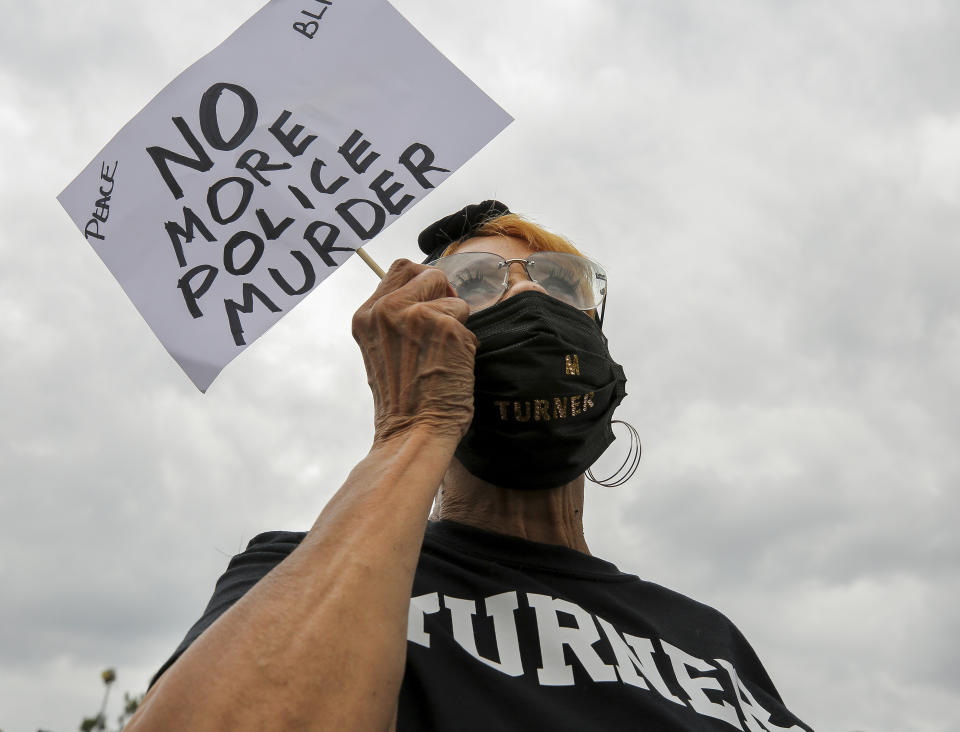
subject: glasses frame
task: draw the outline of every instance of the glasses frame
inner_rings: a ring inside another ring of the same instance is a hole
[[[500,302],[503,295],[509,288],[510,265],[520,263],[528,280],[536,284],[541,284],[530,272],[528,264],[536,264],[537,255],[543,254],[568,256],[588,263],[592,266],[595,278],[601,281],[599,300],[589,307],[581,307],[568,303],[573,307],[584,312],[595,311],[598,322],[602,324],[603,316],[602,312],[604,308],[607,295],[608,281],[604,268],[597,261],[573,253],[544,250],[526,258],[507,258],[492,252],[456,252],[429,262],[427,266],[436,266],[443,271],[442,267],[438,266],[443,260],[462,255],[481,254],[492,256],[498,258],[498,270],[504,269],[504,277],[501,283],[502,290],[499,296],[492,302],[471,312],[479,312]]]

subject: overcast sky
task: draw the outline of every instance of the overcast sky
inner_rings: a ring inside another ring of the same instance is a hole
[[[570,239],[607,266],[611,286],[604,329],[627,374],[629,395],[617,414],[635,424],[644,442],[644,461],[632,481],[617,489],[588,488],[585,531],[593,553],[723,610],[757,649],[790,709],[819,731],[922,732],[960,730],[960,536],[959,531],[960,275],[960,4],[930,0],[697,1],[693,0],[396,0],[398,9],[517,121],[368,248],[381,263],[418,254],[414,239],[423,226],[465,204],[493,196]],[[212,48],[260,6],[259,0],[86,0],[58,4],[2,0],[0,129],[3,145],[0,245],[0,484],[0,727],[4,732],[71,731],[100,705],[100,669],[116,666],[118,691],[140,692],[202,610],[227,559],[261,530],[306,528],[370,443],[371,398],[349,328],[350,316],[377,281],[355,257],[225,370],[202,396],[165,351],[54,198],[122,125],[181,70]]]

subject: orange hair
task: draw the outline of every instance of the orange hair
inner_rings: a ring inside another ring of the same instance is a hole
[[[565,238],[549,231],[515,213],[510,213],[487,220],[471,232],[470,236],[453,243],[446,248],[441,256],[445,256],[454,253],[460,245],[471,238],[486,236],[501,236],[517,238],[525,242],[532,251],[551,251],[560,252],[583,256],[575,246]]]

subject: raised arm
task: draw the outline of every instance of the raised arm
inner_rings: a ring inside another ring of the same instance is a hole
[[[352,329],[363,354],[376,409],[374,446],[323,510],[300,546],[202,634],[158,680],[127,727],[130,732],[153,730],[370,730],[378,732],[394,727],[398,694],[404,671],[409,598],[430,505],[456,446],[472,418],[473,368],[476,339],[462,324],[468,315],[466,303],[454,297],[442,273],[401,259],[393,265],[375,293],[356,313]]]

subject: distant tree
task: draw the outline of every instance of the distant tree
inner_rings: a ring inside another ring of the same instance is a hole
[[[124,692],[124,704],[122,713],[117,717],[117,728],[107,731],[106,708],[112,684],[116,681],[116,671],[110,667],[101,673],[101,679],[105,685],[104,694],[99,712],[94,717],[85,717],[79,727],[80,732],[121,732],[129,718],[134,714],[143,698],[143,694],[132,696],[129,692]]]

